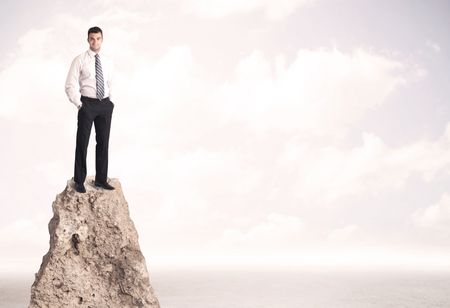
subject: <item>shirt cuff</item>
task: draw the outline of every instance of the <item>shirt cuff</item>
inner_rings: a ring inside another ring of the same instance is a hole
[[[77,99],[79,100],[72,101],[72,102],[77,108],[82,105],[81,99]]]

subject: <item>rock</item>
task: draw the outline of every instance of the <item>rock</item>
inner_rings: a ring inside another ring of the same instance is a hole
[[[52,205],[54,215],[48,224],[50,236],[50,249],[43,257],[42,263],[31,288],[31,297],[29,308],[89,307],[93,308],[160,307],[150,282],[145,259],[139,247],[137,232],[129,214],[128,204],[124,197],[119,179],[110,179],[110,183],[116,190],[107,190],[93,186],[94,176],[88,176],[85,182],[86,193],[75,192],[73,179],[68,180],[67,185],[63,192],[57,195]]]

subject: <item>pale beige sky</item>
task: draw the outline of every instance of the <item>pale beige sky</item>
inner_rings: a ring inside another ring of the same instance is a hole
[[[140,236],[140,243],[150,266],[181,266],[213,264],[293,265],[298,264],[416,266],[450,268],[448,243],[450,239],[450,172],[449,77],[448,5],[444,0],[427,4],[381,1],[224,1],[176,0],[151,2],[81,1],[71,8],[61,3],[36,7],[33,15],[18,2],[1,4],[9,12],[0,25],[7,32],[0,62],[0,116],[3,171],[0,179],[3,214],[0,218],[0,247],[3,270],[19,267],[37,268],[48,248],[48,222],[52,216],[51,203],[73,173],[77,111],[64,94],[64,83],[72,58],[87,49],[86,32],[94,24],[104,29],[104,48],[116,61],[115,108],[112,123],[108,177],[119,178]],[[93,128],[88,155],[88,174],[95,172],[95,133]]]

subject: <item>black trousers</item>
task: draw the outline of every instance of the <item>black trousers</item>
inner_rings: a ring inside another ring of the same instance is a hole
[[[110,132],[111,122],[114,105],[108,97],[101,100],[87,97],[81,96],[82,107],[78,111],[77,133],[76,140],[75,160],[74,177],[74,181],[78,183],[84,183],[87,173],[86,159],[89,141],[92,125],[94,122],[96,134],[96,173],[95,180],[101,182],[107,182],[108,164],[108,153]]]

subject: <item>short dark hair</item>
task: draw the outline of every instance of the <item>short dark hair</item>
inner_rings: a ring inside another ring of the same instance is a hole
[[[103,38],[103,35],[102,30],[98,27],[94,26],[96,27],[91,27],[88,31],[88,36],[89,38],[89,34],[92,33],[101,33],[101,34]]]

